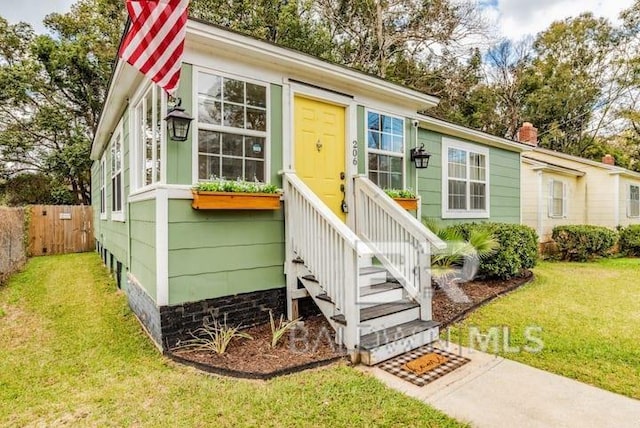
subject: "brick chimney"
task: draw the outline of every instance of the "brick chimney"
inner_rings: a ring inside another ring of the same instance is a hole
[[[602,159],[602,163],[609,165],[615,165],[615,159],[612,155],[608,154],[606,154]]]
[[[538,142],[537,138],[538,132],[537,128],[533,127],[532,123],[528,122],[524,122],[522,126],[518,131],[517,138],[519,142],[534,146],[537,146]]]

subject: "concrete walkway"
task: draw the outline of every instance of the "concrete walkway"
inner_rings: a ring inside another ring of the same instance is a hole
[[[423,387],[415,386],[375,367],[364,368],[391,387],[423,401],[461,421],[467,422],[476,427],[582,427],[631,427],[640,428],[640,401],[607,391],[519,363],[467,348],[441,346],[439,348],[471,358],[470,362],[439,379]]]

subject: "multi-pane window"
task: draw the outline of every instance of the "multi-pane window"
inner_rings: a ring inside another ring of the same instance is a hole
[[[111,190],[111,206],[112,214],[122,213],[123,199],[123,193],[122,170],[123,163],[122,158],[122,148],[121,133],[117,131],[111,143]]]
[[[381,188],[389,188],[402,189],[404,185],[403,173],[404,169],[404,119],[390,116],[371,111],[367,112],[367,137],[368,171],[369,178]]]
[[[447,199],[447,209],[450,211],[479,211],[483,212],[487,210],[488,203],[487,188],[487,154],[474,152],[466,149],[455,147],[448,147],[447,152],[447,191],[446,195]]]
[[[135,183],[138,188],[153,184],[161,181],[161,174],[162,160],[161,151],[163,134],[162,130],[163,124],[163,105],[166,104],[166,96],[158,86],[152,85],[145,93],[142,98],[135,107],[134,112],[137,158],[137,165],[135,171]]]
[[[103,219],[106,215],[106,162],[104,154],[100,162],[99,177],[100,199],[100,215]]]
[[[634,185],[630,185],[629,188],[628,212],[628,217],[640,217],[640,186]]]
[[[268,114],[267,103],[267,86],[202,72],[198,76],[198,180],[208,180],[213,178],[238,179],[265,182],[265,164]]]
[[[551,180],[549,183],[549,194],[548,213],[549,217],[561,218],[566,216],[567,200],[567,185],[561,181],[557,180]]]

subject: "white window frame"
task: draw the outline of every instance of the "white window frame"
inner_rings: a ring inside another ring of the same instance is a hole
[[[123,222],[125,221],[124,214],[124,204],[125,200],[124,195],[124,147],[122,127],[122,122],[119,122],[114,132],[109,145],[109,149],[111,160],[110,176],[111,190],[111,220]],[[113,183],[117,175],[120,175],[119,183],[120,191],[120,209],[115,211],[114,207],[115,189]],[[116,163],[114,147],[117,141],[120,146],[119,155],[119,164],[120,168],[118,170],[114,170],[114,163]]]
[[[548,186],[548,204],[548,217],[558,219],[567,218],[568,214],[568,187],[567,183],[561,180],[555,179],[550,179]],[[559,199],[555,194],[555,183],[561,183],[562,187],[562,195],[561,199],[562,201],[562,212],[558,213],[554,212],[554,200]]]
[[[364,123],[363,125],[365,134],[365,160],[364,158],[365,166],[365,173],[368,178],[369,176],[369,153],[397,157],[401,159],[402,169],[402,189],[406,189],[407,172],[406,161],[406,141],[407,137],[406,122],[405,118],[396,114],[389,113],[383,110],[369,108],[365,108]],[[393,119],[398,119],[402,120],[403,126],[403,139],[401,152],[388,151],[386,150],[369,148],[368,133],[369,135],[368,118],[369,113],[373,113],[389,117]]]
[[[264,151],[264,183],[270,183],[271,179],[271,120],[272,116],[271,95],[271,83],[267,81],[259,80],[241,75],[224,72],[220,70],[212,68],[194,66],[192,76],[192,108],[194,119],[192,125],[192,182],[197,183],[201,181],[207,181],[207,179],[200,179],[199,174],[199,129],[208,131],[252,137],[265,138]],[[265,131],[258,131],[205,123],[200,123],[198,115],[198,98],[199,76],[201,73],[213,75],[224,78],[233,79],[266,87],[266,124]],[[248,159],[243,156],[242,159]]]
[[[481,146],[449,138],[442,137],[442,165],[441,188],[442,196],[441,200],[442,208],[442,219],[463,219],[490,218],[490,152],[488,147]],[[470,183],[473,181],[470,178],[470,170],[469,153],[479,154],[485,156],[485,193],[486,201],[484,210],[460,209],[449,209],[448,204],[449,203],[448,192],[449,170],[448,165],[449,161],[448,154],[450,148],[464,151],[468,154],[466,163],[467,171],[465,180],[466,184],[466,206],[471,207]]]
[[[106,188],[106,177],[107,173],[106,162],[106,157],[107,151],[106,148],[100,160],[99,170],[100,190],[100,220],[107,220],[107,211]]]
[[[627,209],[627,218],[640,218],[640,199],[634,200],[631,199],[631,192],[633,187],[637,188],[639,197],[640,198],[640,184],[629,184],[628,188]],[[637,214],[634,214],[632,206],[633,202],[637,204]]]
[[[167,134],[165,118],[167,114],[167,94],[155,84],[147,83],[141,87],[133,98],[134,102],[130,104],[129,115],[130,167],[130,195],[144,192],[166,182],[166,167],[167,151],[166,146]],[[161,122],[159,140],[154,143],[152,157],[152,181],[148,185],[145,181],[145,168],[146,156],[145,143],[141,137],[141,130],[138,124],[145,125],[146,115],[146,98],[151,90],[153,106],[157,106],[160,95],[160,113],[156,108],[152,117],[152,129],[157,129],[159,118]],[[158,171],[157,161],[158,145],[160,153],[160,163]],[[142,109],[142,118],[137,111],[140,105]],[[159,181],[157,178],[159,171]]]

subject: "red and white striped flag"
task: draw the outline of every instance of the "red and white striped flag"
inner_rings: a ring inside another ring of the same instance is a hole
[[[163,88],[170,94],[174,93],[178,86],[185,39],[189,0],[126,0],[126,5],[131,21],[130,28],[124,39],[119,52],[119,56]]]

